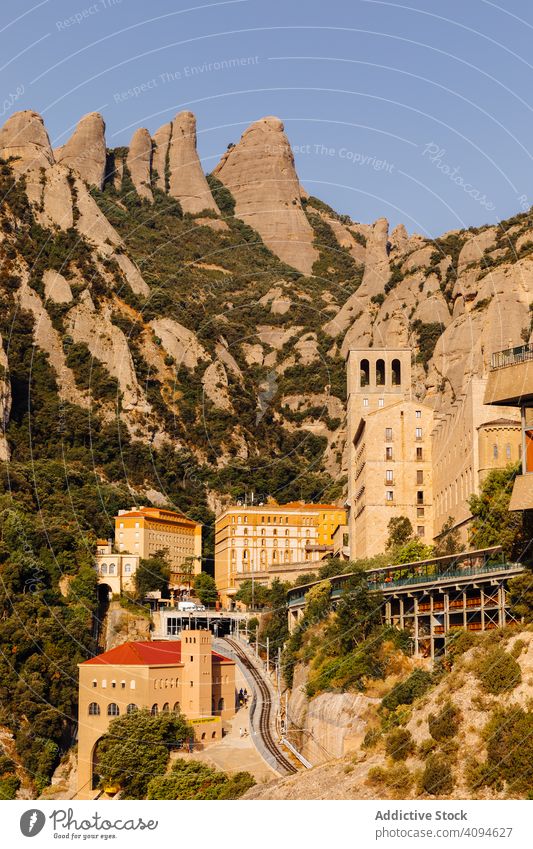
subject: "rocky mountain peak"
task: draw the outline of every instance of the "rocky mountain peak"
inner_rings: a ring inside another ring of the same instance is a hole
[[[151,187],[152,140],[147,129],[143,128],[139,128],[135,132],[131,140],[126,162],[131,176],[132,181],[139,196],[151,201],[153,200],[153,195]]]
[[[294,163],[294,157],[281,120],[273,116],[268,116],[252,124],[243,134],[239,143],[227,151],[213,173],[232,193],[236,202],[236,215],[258,231],[266,245],[285,262],[306,274],[310,274],[318,254],[313,245],[314,234],[302,207],[300,186]]]
[[[100,113],[93,112],[86,115],[80,120],[74,132],[66,144],[56,150],[55,155],[56,161],[74,170],[90,185],[102,190],[105,174],[106,158],[105,123]]]
[[[0,129],[0,154],[2,158],[17,157],[13,165],[16,171],[21,172],[32,168],[47,167],[55,161],[48,135],[42,117],[36,112],[29,110],[14,113]]]

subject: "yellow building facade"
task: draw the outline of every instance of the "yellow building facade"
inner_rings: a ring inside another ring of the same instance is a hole
[[[240,583],[255,575],[264,583],[268,583],[270,570],[281,578],[283,569],[293,572],[296,565],[315,562],[333,552],[333,538],[337,527],[346,521],[345,509],[329,504],[305,504],[301,502],[293,502],[283,505],[271,503],[250,507],[236,506],[225,509],[215,520],[215,581],[224,604],[230,601],[237,591]]]
[[[433,504],[431,448],[431,432],[433,428],[433,413],[430,407],[412,398],[411,383],[411,351],[407,349],[371,349],[351,349],[347,358],[347,381],[348,391],[347,414],[349,534],[350,555],[351,559],[364,559],[384,552],[389,534],[388,523],[392,517],[405,516],[410,519],[415,535],[430,544],[433,534]]]
[[[78,750],[77,799],[91,799],[96,795],[97,745],[113,718],[145,708],[155,715],[179,710],[194,726],[196,743],[201,747],[223,738],[224,722],[233,717],[235,710],[235,662],[212,650],[212,634],[207,630],[183,630],[179,640],[126,643],[92,658],[79,665]]]
[[[484,403],[487,379],[482,377],[473,377],[466,392],[446,415],[436,414],[432,442],[435,511],[434,534],[437,538],[443,525],[452,516],[453,525],[459,532],[462,543],[466,543],[471,515],[468,500],[472,494],[479,494],[482,483],[491,470],[504,467],[511,462],[517,462],[521,456],[521,427],[518,413],[509,408],[490,406]]]
[[[152,507],[133,507],[128,510],[120,510],[115,518],[115,548],[120,555],[127,553],[143,558],[147,558],[162,550],[166,550],[171,570],[170,589],[178,589],[193,576],[201,572],[202,538],[202,525],[175,511]],[[190,563],[192,567],[189,575]]]

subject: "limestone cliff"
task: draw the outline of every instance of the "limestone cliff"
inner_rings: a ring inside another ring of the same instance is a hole
[[[250,126],[244,133],[237,145],[231,147],[214,170],[214,174],[231,192],[236,201],[235,214],[260,234],[265,244],[285,262],[305,274],[311,274],[314,261],[319,257],[313,245],[313,231],[302,208],[299,182],[294,165],[294,158],[281,121],[274,117],[266,117]]]
[[[80,120],[74,132],[66,144],[56,150],[55,155],[56,162],[64,165],[76,171],[87,183],[100,189],[102,188],[105,174],[106,160],[105,125],[102,117],[99,113],[90,113]]]

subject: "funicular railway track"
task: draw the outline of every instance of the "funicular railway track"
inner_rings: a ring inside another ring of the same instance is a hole
[[[260,695],[260,714],[258,722],[258,730],[265,746],[274,759],[279,768],[287,774],[295,774],[298,770],[294,764],[285,756],[276,743],[271,730],[271,696],[267,685],[258,671],[245,652],[237,642],[230,638],[224,638],[234,653],[253,679],[256,688]]]

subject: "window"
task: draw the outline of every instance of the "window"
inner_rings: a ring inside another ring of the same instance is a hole
[[[384,405],[384,400],[385,399],[381,398],[379,399],[378,400],[378,407],[382,408]]]
[[[151,715],[156,716],[158,715],[159,711],[158,706],[157,704],[153,704],[150,711]]]
[[[218,710],[220,711],[224,710],[224,699],[222,696],[218,701]]]
[[[386,460],[392,460],[393,458],[393,451],[392,447],[386,447]]]
[[[118,716],[120,712],[119,709],[118,705],[115,703],[110,703],[108,706],[107,711],[107,715],[110,716]]]
[[[110,564],[109,567],[109,575],[115,575],[115,566],[114,564]]]
[[[424,526],[417,526],[417,536],[419,537],[423,537],[425,533],[425,531]]]
[[[387,490],[386,493],[386,500],[389,502],[393,501],[394,495],[393,491],[391,490]]]
[[[388,483],[392,483],[393,481],[393,470],[386,470],[386,480]]]
[[[101,574],[107,574],[107,563],[106,565],[105,563],[101,565]]]
[[[385,385],[385,363],[383,359],[378,359],[376,362],[376,385],[381,386]]]
[[[417,510],[417,517],[419,518],[424,517],[425,513],[424,507],[418,507]]]
[[[424,503],[424,492],[422,491],[417,491],[417,504],[419,505],[423,505]]]
[[[277,529],[273,529],[273,535],[276,536],[277,534]]]
[[[417,440],[422,439],[422,429],[421,427],[417,427],[415,430],[415,436]]]
[[[388,427],[386,428],[385,429],[385,440],[388,441],[392,441],[393,435],[393,433],[392,428]]]
[[[180,711],[180,702],[178,701],[174,703],[173,710],[174,713],[179,713]]]
[[[99,716],[100,714],[100,707],[97,703],[93,702],[89,704],[88,711],[88,715],[91,716]]]
[[[131,572],[131,565],[129,564],[125,564],[124,571],[125,574],[130,574]]]
[[[121,688],[124,689],[126,688],[126,683],[123,679],[123,681],[121,681]]]
[[[418,419],[422,418],[421,417],[421,410],[416,410],[415,413],[415,417]]]
[[[498,459],[498,446],[499,445],[495,444],[493,446],[493,457],[494,459]]]
[[[423,470],[417,470],[416,475],[416,481],[418,485],[423,484],[424,480],[424,474]]]
[[[369,400],[368,398],[364,398],[363,401],[363,407],[368,407],[369,405]]]
[[[127,713],[130,714],[138,710],[137,704],[131,703],[127,705]]]
[[[170,707],[168,702],[164,704],[162,710],[163,713],[169,713],[170,711]]]
[[[422,461],[423,459],[423,451],[422,447],[418,446],[416,448],[416,457],[417,461]]]
[[[368,359],[362,359],[360,362],[360,387],[368,386],[370,381],[370,368]]]
[[[114,679],[111,683],[111,687],[114,688],[116,688],[116,682]]]
[[[399,359],[393,359],[391,364],[392,380],[392,386],[401,386],[401,364]]]
[[[511,446],[508,442],[506,445],[506,459],[509,460],[511,459]]]
[[[98,687],[97,686],[97,681],[95,678],[92,682],[93,689],[94,688]]]

